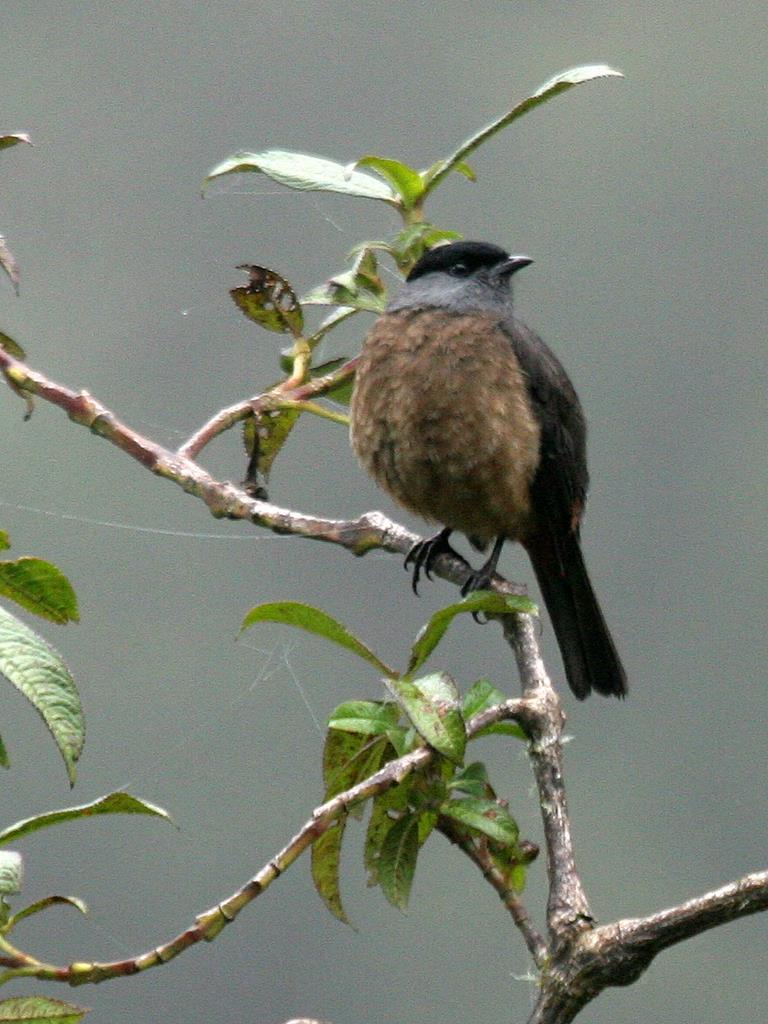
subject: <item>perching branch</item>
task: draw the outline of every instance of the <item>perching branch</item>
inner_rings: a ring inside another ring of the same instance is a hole
[[[768,872],[755,873],[680,905],[645,917],[596,927],[575,864],[565,792],[561,740],[564,716],[559,699],[544,668],[531,616],[509,615],[501,617],[506,639],[514,651],[521,678],[523,697],[487,710],[467,723],[470,736],[494,721],[512,717],[526,730],[542,816],[548,868],[547,940],[537,933],[521,903],[507,889],[480,848],[464,849],[503,898],[540,971],[538,999],[528,1024],[567,1024],[606,987],[633,983],[661,950],[715,926],[768,908]],[[0,348],[0,368],[13,391],[28,399],[32,394],[62,408],[73,421],[84,425],[154,472],[204,501],[214,516],[248,520],[271,531],[335,543],[359,556],[374,548],[405,554],[418,538],[376,511],[352,520],[332,520],[309,516],[249,497],[241,488],[214,479],[192,459],[213,437],[247,416],[278,408],[280,402],[305,403],[353,372],[354,360],[334,373],[287,390],[276,389],[220,412],[174,453],[120,423],[113,413],[85,392],[75,392],[44,377]],[[202,939],[210,940],[249,903],[260,894],[353,804],[377,795],[433,759],[432,749],[421,746],[320,807],[294,838],[237,892],[197,918],[195,923],[171,941],[137,958],[98,964],[75,963],[63,968],[41,963],[0,937],[0,963],[7,968],[0,983],[23,975],[80,984],[131,974],[166,962]],[[468,569],[461,559],[444,554],[434,564],[435,575],[461,585]],[[502,592],[517,592],[513,585],[496,576],[493,588]]]

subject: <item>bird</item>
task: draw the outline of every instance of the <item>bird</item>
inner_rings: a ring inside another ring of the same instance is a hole
[[[491,555],[480,569],[468,572],[461,594],[489,587],[505,540],[519,542],[528,554],[560,648],[568,685],[579,700],[593,692],[622,697],[628,692],[626,675],[588,575],[580,544],[580,531],[589,481],[586,456],[586,421],[579,398],[562,364],[539,336],[513,315],[512,277],[534,260],[485,241],[456,241],[428,250],[412,267],[403,286],[368,332],[358,360],[350,409],[350,440],[361,466],[404,508],[441,528],[435,536],[417,543],[405,557],[416,591],[422,570],[429,578],[436,559],[445,551],[457,555],[448,541],[453,532],[463,533],[477,550],[485,551],[492,542]]]

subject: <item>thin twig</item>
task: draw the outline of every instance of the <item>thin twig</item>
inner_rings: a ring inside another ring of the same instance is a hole
[[[353,358],[331,373],[315,378],[293,387],[286,387],[284,382],[269,391],[240,402],[221,410],[201,427],[183,444],[177,449],[177,454],[185,458],[195,459],[207,444],[220,434],[250,416],[257,416],[273,408],[282,400],[304,402],[323,395],[329,391],[350,380],[354,375],[358,358]]]
[[[496,865],[484,844],[474,842],[468,835],[457,828],[449,817],[442,815],[438,817],[437,829],[464,852],[480,869],[484,877],[496,891],[505,907],[510,913],[528,948],[537,967],[543,969],[548,962],[549,952],[546,942],[531,921],[527,909],[518,895],[509,884],[506,878]]]
[[[428,764],[436,754],[431,747],[422,746],[386,764],[373,775],[316,808],[311,817],[290,841],[251,878],[230,896],[213,907],[197,916],[194,923],[172,939],[148,952],[133,957],[111,962],[75,962],[63,967],[40,961],[10,944],[6,937],[0,936],[0,964],[7,968],[0,978],[1,985],[15,978],[33,976],[44,980],[65,982],[71,985],[93,984],[133,974],[167,963],[188,948],[203,940],[212,941],[249,904],[260,895],[297,860],[299,856],[343,814],[355,805],[371,798],[402,781],[413,771]],[[472,737],[489,724],[509,718],[516,702],[508,702],[487,710],[467,722],[467,735]]]

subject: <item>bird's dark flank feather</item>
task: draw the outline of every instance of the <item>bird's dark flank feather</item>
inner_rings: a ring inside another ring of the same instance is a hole
[[[504,539],[519,541],[528,551],[558,638],[569,684],[579,699],[591,691],[622,696],[626,691],[625,675],[587,575],[579,544],[579,529],[588,487],[585,420],[577,395],[558,359],[534,332],[512,317],[510,277],[531,261],[485,243],[459,242],[432,250],[415,265],[404,288],[369,332],[360,358],[352,404],[352,443],[363,466],[401,505],[446,529],[413,553],[414,580],[446,546],[451,530],[462,531],[481,549],[495,538],[494,552],[484,567],[471,575],[464,590],[487,586]]]

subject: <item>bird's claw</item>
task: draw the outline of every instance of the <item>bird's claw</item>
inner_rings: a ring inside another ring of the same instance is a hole
[[[418,584],[423,570],[425,576],[430,580],[435,561],[443,554],[450,554],[464,562],[464,560],[450,545],[448,541],[451,531],[447,528],[431,538],[419,541],[411,547],[406,556],[404,563],[404,568],[409,571],[413,566],[412,589],[418,596]]]

